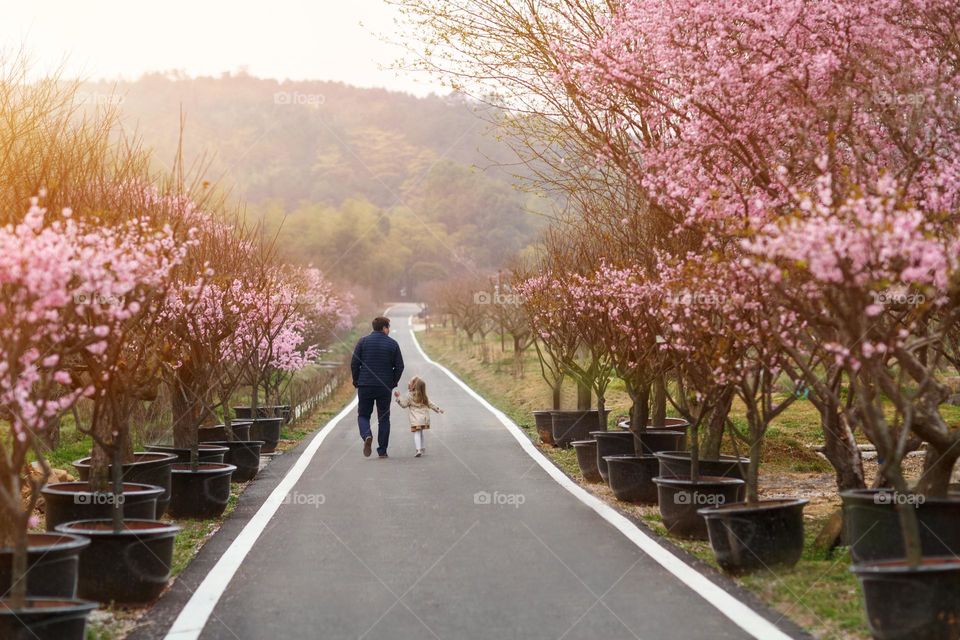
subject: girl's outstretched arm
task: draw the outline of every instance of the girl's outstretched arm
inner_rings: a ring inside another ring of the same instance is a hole
[[[403,408],[408,408],[410,403],[409,397],[401,398],[399,391],[395,391],[394,394],[397,404]]]
[[[444,413],[443,409],[442,409],[436,405],[434,403],[430,402],[430,408],[436,412],[440,414]]]

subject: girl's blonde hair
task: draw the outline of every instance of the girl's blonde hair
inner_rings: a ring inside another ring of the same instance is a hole
[[[414,403],[418,405],[428,406],[429,402],[426,390],[425,382],[420,377],[413,377],[411,380],[411,384],[413,388],[411,392],[411,398]]]

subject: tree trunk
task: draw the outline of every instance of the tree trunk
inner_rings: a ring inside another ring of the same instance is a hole
[[[187,448],[193,447],[197,440],[196,425],[197,427],[195,404],[190,399],[184,385],[183,381],[178,380],[170,385],[170,397],[173,427],[174,447]]]
[[[10,592],[13,608],[24,607],[27,596],[28,546],[28,532],[24,522],[15,522],[12,533],[14,551],[12,560],[11,573],[12,584]],[[20,496],[19,482],[16,482],[16,493],[11,495]]]
[[[925,456],[923,473],[917,487],[918,492],[929,496],[946,497],[954,466],[960,453],[954,446],[945,452],[940,451],[928,444]]]
[[[592,402],[592,390],[590,386],[581,381],[577,381],[577,406],[578,410],[584,410],[582,411],[590,410]]]
[[[653,425],[659,427],[664,426],[666,418],[666,407],[667,403],[666,384],[665,378],[661,375],[656,377],[654,384],[653,407]]]
[[[649,417],[650,386],[646,385],[639,389],[628,384],[627,389],[632,401],[632,405],[630,411],[630,430],[636,434],[643,433],[646,429]]]
[[[61,422],[62,418],[58,417],[56,420],[52,421],[42,433],[42,439],[44,443],[50,450],[54,450],[58,448],[60,443],[61,427]]]
[[[866,486],[861,455],[853,434],[841,416],[837,405],[828,400],[824,400],[815,404],[820,413],[824,439],[824,454],[834,469],[838,491],[863,488]]]
[[[561,399],[561,395],[562,387],[561,381],[557,381],[557,383],[552,388],[552,410],[560,410],[562,405]]]
[[[711,413],[702,447],[703,451],[702,458],[707,459],[719,459],[721,451],[723,436],[727,419],[735,392],[732,388],[722,393],[715,408]]]

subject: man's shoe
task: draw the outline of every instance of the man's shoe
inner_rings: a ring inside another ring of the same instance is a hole
[[[372,436],[369,436],[364,439],[363,454],[366,458],[370,456],[372,451]]]
[[[388,454],[384,452],[385,453],[380,453],[378,454],[380,458],[388,458]]]

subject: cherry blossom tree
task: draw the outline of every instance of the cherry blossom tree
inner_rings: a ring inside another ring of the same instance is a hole
[[[5,544],[15,547],[12,597],[22,602],[25,594],[27,531],[40,488],[50,474],[39,443],[40,435],[84,397],[95,396],[99,387],[77,371],[76,362],[84,362],[108,352],[112,329],[137,312],[123,301],[144,273],[139,261],[145,256],[126,244],[127,234],[75,221],[69,208],[51,216],[36,196],[29,211],[19,221],[0,228],[0,314],[5,319],[0,328],[0,406],[11,427],[0,441],[0,533]],[[26,504],[21,503],[22,476],[31,448],[41,468],[41,475],[24,474],[30,490]]]
[[[854,399],[843,412],[847,424],[860,426],[884,454],[883,476],[900,491],[908,491],[899,465],[913,433],[931,444],[921,489],[941,494],[955,458],[949,452],[954,440],[936,409],[945,396],[936,374],[944,338],[952,329],[958,171],[958,120],[957,7],[949,2],[785,2],[774,5],[756,0],[717,3],[689,0],[667,6],[648,0],[631,0],[620,5],[606,29],[585,47],[555,42],[567,63],[562,75],[578,84],[595,109],[618,108],[622,116],[613,133],[638,140],[633,170],[637,183],[664,209],[679,212],[685,228],[701,229],[707,247],[743,244],[732,251],[753,253],[753,264],[800,322],[801,334],[812,337],[799,348],[793,335],[781,341],[809,388],[838,409],[837,384],[828,384],[803,362],[825,362],[828,355],[850,383]],[[891,398],[897,413],[892,422],[884,418],[882,396]],[[877,298],[896,298],[905,293],[908,304],[878,304]],[[915,536],[907,534],[907,547],[916,558]]]

